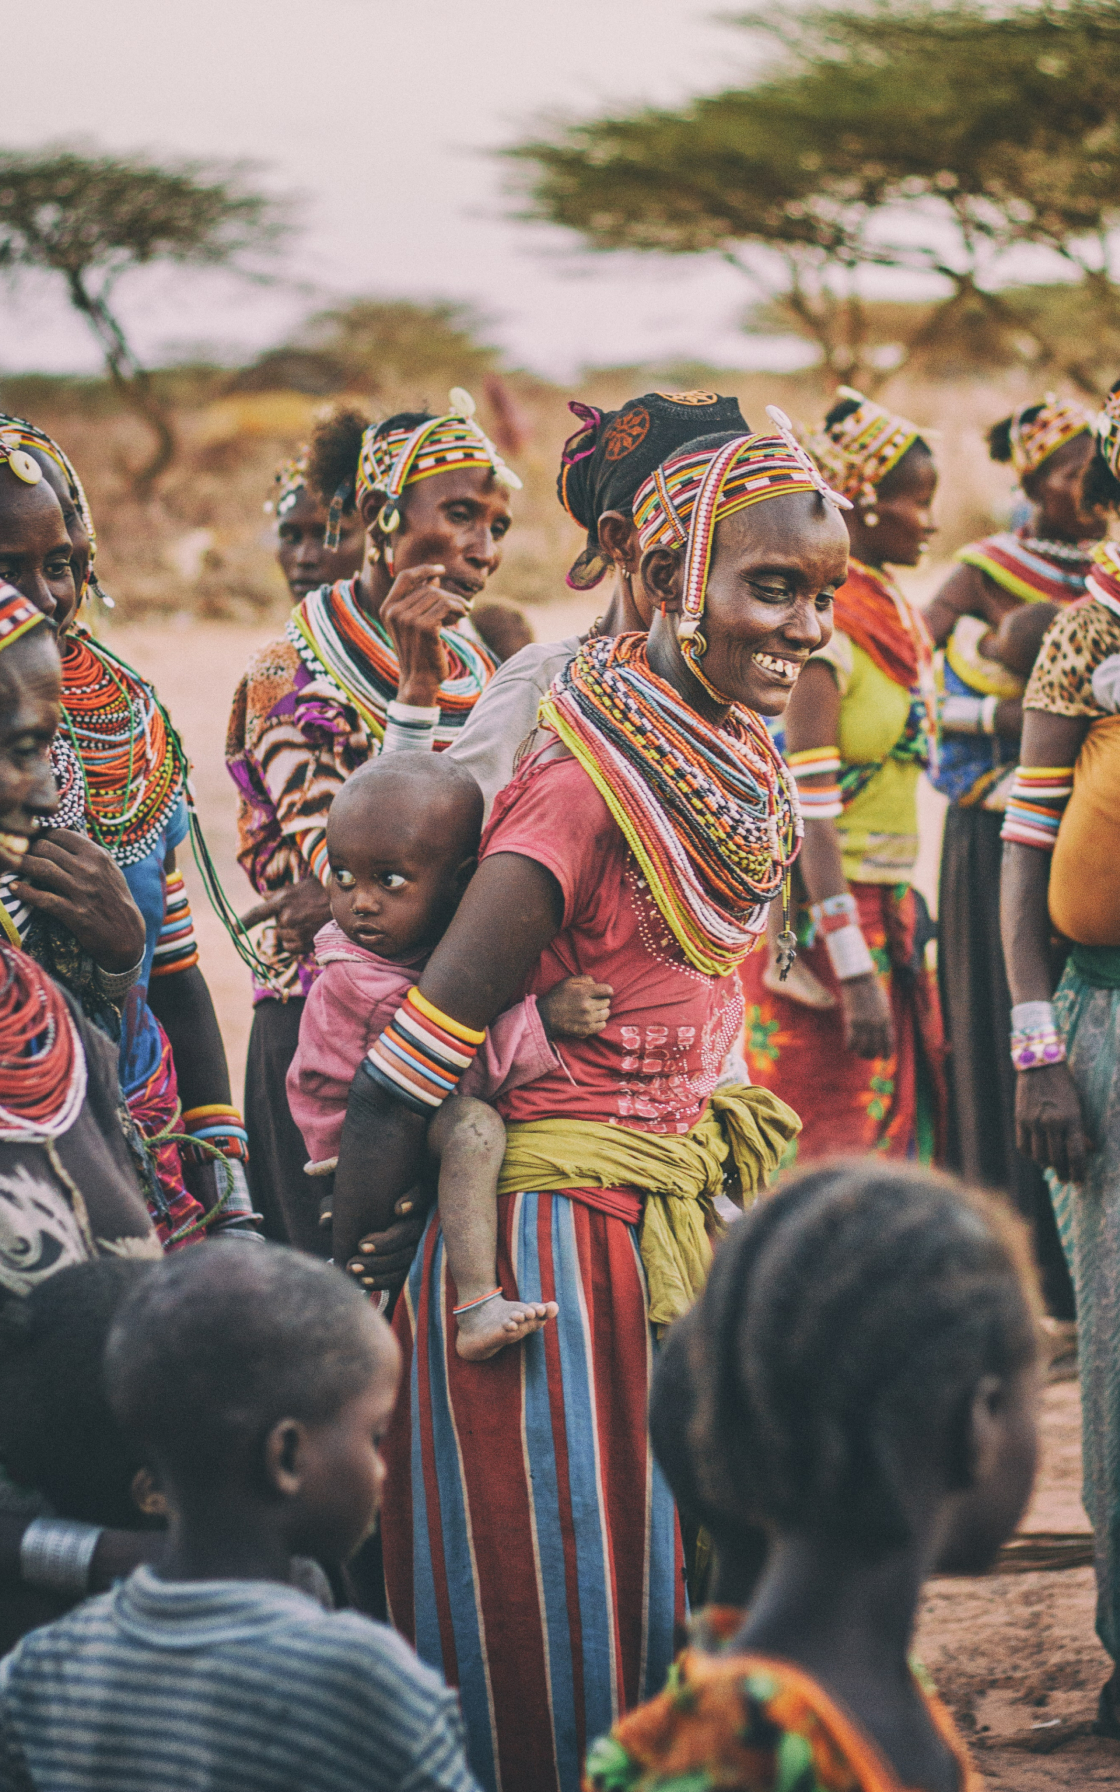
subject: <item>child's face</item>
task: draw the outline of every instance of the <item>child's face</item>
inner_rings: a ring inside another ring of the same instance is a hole
[[[301,1484],[288,1535],[290,1548],[327,1562],[340,1563],[349,1559],[372,1530],[379,1509],[386,1470],[379,1446],[396,1402],[399,1373],[399,1349],[382,1321],[375,1368],[368,1384],[342,1406],[332,1420],[308,1429],[303,1441],[300,1460]]]
[[[387,817],[354,809],[336,824],[333,818],[328,832],[328,852],[332,875],[329,895],[332,915],[347,937],[381,957],[393,961],[435,942],[449,922],[472,865],[452,865],[438,837],[421,826],[387,826]]]

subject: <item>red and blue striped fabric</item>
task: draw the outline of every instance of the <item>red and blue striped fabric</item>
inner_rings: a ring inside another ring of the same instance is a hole
[[[578,1792],[585,1749],[625,1711],[660,1690],[672,1660],[675,1627],[685,1616],[683,1565],[674,1505],[648,1445],[647,1405],[654,1350],[635,1227],[563,1194],[522,1193],[498,1199],[498,1278],[509,1297],[559,1302],[559,1317],[525,1342],[482,1364],[465,1363],[455,1352],[455,1289],[434,1214],[393,1320],[407,1366],[400,1401],[384,1446],[389,1475],[381,1526],[392,1621],[460,1693],[474,1771],[490,1792]]]

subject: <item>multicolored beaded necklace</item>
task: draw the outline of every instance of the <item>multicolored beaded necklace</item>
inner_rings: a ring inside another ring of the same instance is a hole
[[[86,1062],[71,1015],[60,989],[29,956],[0,940],[0,1139],[30,1142],[56,1138],[67,1132],[76,1120],[85,1099],[87,1080]]]
[[[378,742],[384,737],[389,703],[397,697],[401,669],[391,636],[378,619],[368,616],[357,601],[357,579],[316,589],[293,610],[286,632],[314,679],[325,677],[335,688],[341,701],[355,708],[372,739]],[[495,669],[486,654],[459,630],[441,629],[440,640],[448,661],[448,673],[439,690],[440,719],[434,736],[437,751],[452,743]]]
[[[803,827],[795,784],[759,716],[735,705],[720,726],[705,721],[649,666],[644,635],[589,641],[557,680],[541,707],[541,723],[552,727],[591,777],[632,849],[658,908],[690,964],[707,976],[726,976],[743,960],[764,925],[767,904],[779,893],[800,847]]]
[[[92,837],[123,866],[139,863],[152,851],[185,786],[188,770],[184,749],[150,686],[79,624],[62,636],[60,647],[63,669],[63,721],[84,773],[87,822]]]

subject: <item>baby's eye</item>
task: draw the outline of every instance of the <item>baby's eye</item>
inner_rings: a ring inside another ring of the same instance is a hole
[[[348,889],[354,887],[356,880],[353,874],[342,868],[332,868],[332,880],[339,888]]]
[[[401,889],[405,884],[407,880],[401,874],[391,873],[385,873],[381,880],[383,887],[391,891],[395,891]]]

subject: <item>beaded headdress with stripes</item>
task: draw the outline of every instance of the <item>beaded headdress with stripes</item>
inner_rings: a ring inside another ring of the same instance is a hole
[[[487,467],[501,484],[517,491],[523,483],[504,462],[496,446],[475,421],[475,400],[464,389],[456,387],[449,394],[449,411],[443,415],[425,420],[414,427],[387,430],[374,424],[363,434],[354,493],[358,506],[369,492],[384,498],[377,526],[389,536],[401,525],[400,498],[406,486],[437,475],[472,466]],[[337,546],[336,499],[332,501],[326,546]]]
[[[857,400],[856,408],[833,425],[823,427],[808,438],[808,447],[825,476],[871,520],[879,484],[917,441],[924,439],[923,431],[910,420],[891,412],[852,388],[842,385],[836,395],[837,399]]]
[[[703,439],[663,462],[639,489],[634,502],[634,519],[643,551],[654,547],[685,548],[684,581],[678,638],[686,644],[697,636],[703,614],[715,532],[720,521],[754,504],[793,493],[816,492],[838,508],[851,508],[847,498],[830,488],[813,461],[797,441],[788,418],[775,406],[767,406],[767,413],[778,430],[774,435],[738,435],[709,446]],[[696,653],[684,647],[695,665]]]
[[[1052,393],[1047,394],[1036,415],[1026,419],[1023,413],[1036,408],[1032,405],[1019,406],[1012,415],[1010,429],[1011,462],[1020,479],[1035,471],[1048,457],[1069,441],[1093,430],[1093,418],[1087,410],[1077,403],[1058,399]]]
[[[1120,480],[1120,381],[1111,391],[1095,421],[1094,431],[1098,449],[1115,479]]]
[[[299,494],[307,485],[310,448],[305,444],[292,456],[282,463],[276,472],[274,481],[278,489],[277,496],[265,502],[263,507],[266,514],[275,514],[280,520],[291,509]]]
[[[0,460],[7,462],[22,480],[28,483],[37,483],[39,474],[38,463],[33,461],[37,473],[29,479],[26,469],[22,472],[13,462],[13,454],[22,454],[25,458],[37,451],[43,454],[54,463],[62,475],[89,541],[89,582],[96,584],[93,572],[97,538],[90,508],[82,483],[74,466],[62,448],[45,432],[27,420],[14,415],[0,412]],[[86,593],[81,592],[79,602]]]
[[[46,625],[46,619],[43,613],[38,609],[13,586],[0,579],[0,651],[13,645],[39,625]]]

